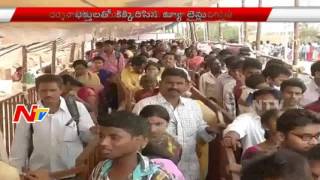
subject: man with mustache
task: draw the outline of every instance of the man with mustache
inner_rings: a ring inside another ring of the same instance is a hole
[[[139,114],[144,107],[148,105],[160,105],[166,108],[170,116],[170,120],[167,131],[170,134],[182,145],[182,155],[178,166],[186,178],[188,180],[200,180],[200,175],[199,162],[197,158],[196,149],[197,137],[201,137],[204,141],[209,142],[215,137],[216,127],[209,127],[203,119],[202,111],[196,101],[191,99],[182,97],[182,95],[189,87],[190,82],[187,74],[184,70],[177,68],[168,68],[162,73],[159,91],[161,92],[157,95],[143,99],[136,104],[133,110],[134,113]]]
[[[78,123],[71,116],[70,111],[64,98],[61,97],[63,81],[59,76],[51,74],[46,74],[36,78],[36,88],[39,99],[37,103],[38,107],[43,108],[49,108],[49,114],[42,121],[31,124],[27,124],[22,115],[22,117],[16,127],[15,135],[13,140],[10,157],[10,164],[20,170],[24,168],[32,171],[45,170],[52,172],[59,171],[71,168],[75,166],[75,160],[83,150],[83,143],[87,143],[91,136],[89,129],[94,125],[90,115],[83,104],[79,102],[75,102],[79,113],[79,119]],[[68,179],[74,177],[65,177]]]

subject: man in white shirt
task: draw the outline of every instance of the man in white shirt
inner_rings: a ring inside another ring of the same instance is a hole
[[[263,51],[265,55],[271,55],[272,47],[273,47],[267,39],[265,46],[264,44],[263,49]]]
[[[51,172],[64,170],[75,166],[75,160],[83,150],[83,142],[87,142],[91,136],[89,129],[94,125],[90,115],[83,104],[76,102],[78,110],[80,116],[78,124],[74,121],[66,104],[66,101],[60,95],[62,91],[62,80],[59,76],[50,74],[40,76],[36,80],[36,89],[40,100],[36,103],[40,107],[44,107],[49,108],[49,113],[43,121],[31,124],[27,124],[23,116],[18,124],[17,123],[14,139],[12,145],[12,150],[10,156],[10,163],[18,169],[26,168],[32,170],[47,170]],[[29,155],[30,147],[33,147],[31,153],[30,158]]]
[[[313,63],[311,67],[311,74],[314,78],[307,84],[306,85],[307,88],[304,94],[303,98],[301,102],[301,105],[305,106],[318,100],[320,96],[320,63],[319,61],[314,63]]]
[[[199,163],[196,152],[196,148],[197,138],[200,137],[207,142],[211,141],[214,137],[216,131],[216,127],[209,127],[203,119],[202,111],[196,101],[191,99],[182,97],[182,94],[186,91],[189,86],[189,81],[187,75],[183,70],[176,68],[167,68],[162,74],[160,85],[160,92],[158,95],[146,98],[138,102],[135,106],[133,110],[134,113],[139,114],[144,107],[148,105],[155,104],[163,106],[168,112],[170,116],[170,122],[167,130],[169,134],[176,138],[182,147],[182,152],[181,159],[178,165],[179,168],[183,173],[187,180],[200,180],[200,170]]]
[[[217,81],[218,81],[217,86],[217,95],[218,99],[217,100],[220,105],[223,105],[223,94],[224,86],[232,81],[235,85],[236,81],[230,74],[231,72],[230,67],[232,63],[236,61],[240,61],[240,59],[235,56],[228,56],[223,60],[225,63],[228,70],[227,72],[223,73],[222,74],[218,76]]]
[[[179,42],[178,45],[177,52],[176,53],[177,55],[182,56],[185,54],[185,50],[184,43],[183,42]]]
[[[232,123],[228,125],[224,132],[223,138],[223,142],[226,147],[232,147],[235,149],[239,140],[242,146],[243,152],[248,148],[252,146],[260,143],[265,140],[264,135],[265,132],[261,124],[260,117],[263,113],[270,109],[277,108],[279,107],[279,100],[278,93],[273,89],[268,88],[266,89],[262,89],[254,92],[253,96],[254,98],[254,104],[255,112],[251,113],[245,113],[238,116],[235,119]]]
[[[207,67],[207,68],[211,69],[209,71],[200,76],[199,83],[199,91],[204,95],[209,98],[214,98],[216,101],[217,97],[217,78],[221,73],[221,65],[220,61],[213,56],[209,56],[209,57],[205,59]]]

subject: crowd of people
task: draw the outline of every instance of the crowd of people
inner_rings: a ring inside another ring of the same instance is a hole
[[[272,56],[274,57],[286,59],[292,61],[293,59],[293,48],[291,43],[287,44],[278,43],[273,43],[268,40],[266,41],[261,41],[260,44],[260,50],[263,55]],[[320,59],[320,47],[318,42],[304,42],[299,45],[299,47],[298,52],[299,56],[298,58],[303,61],[319,61]],[[252,42],[252,49],[256,49],[256,42]]]
[[[320,60],[320,50],[319,43],[317,42],[309,42],[307,43],[302,43],[299,48],[299,56],[301,60],[312,61],[316,61]]]
[[[41,107],[48,107],[51,111],[41,123],[27,124],[23,119],[17,124],[9,158],[1,157],[0,176],[6,179],[18,179],[41,180],[52,179],[51,173],[72,168],[76,160],[88,143],[98,138],[101,160],[92,171],[89,179],[94,180],[146,179],[173,180],[205,180],[209,170],[208,144],[222,132],[222,141],[224,146],[235,150],[241,146],[242,152],[240,165],[235,164],[230,168],[246,180],[272,179],[297,180],[311,180],[320,178],[320,119],[318,115],[320,111],[319,89],[320,83],[320,62],[315,62],[311,68],[313,79],[307,84],[293,75],[291,66],[282,61],[271,59],[264,65],[257,59],[249,56],[249,48],[240,48],[240,54],[230,50],[212,47],[212,51],[208,54],[203,53],[193,44],[188,47],[181,41],[176,40],[168,42],[151,40],[137,43],[133,40],[124,40],[96,42],[96,49],[86,52],[86,59],[77,60],[72,63],[73,72],[59,75],[45,74],[36,78],[35,85],[39,100],[37,104]],[[190,88],[197,88],[202,95],[224,109],[232,118],[230,124],[223,125],[218,120],[216,112],[198,100],[192,98]],[[65,180],[75,179],[75,174],[61,178]]]

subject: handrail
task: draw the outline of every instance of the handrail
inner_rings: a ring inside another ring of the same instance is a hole
[[[5,50],[8,49],[9,49],[18,45],[19,44],[14,44],[10,45],[6,47],[0,48],[0,52]]]
[[[18,49],[22,47],[22,45],[20,45],[12,49],[1,54],[0,53],[0,57],[1,57],[9,53]],[[34,43],[32,43],[25,46],[28,47],[39,43],[40,42],[36,42]]]
[[[5,142],[6,150],[8,154],[10,153],[10,149],[11,143],[12,142],[15,130],[15,125],[10,121],[14,118],[13,117],[14,110],[17,104],[25,103],[27,102],[28,104],[35,103],[37,98],[35,87],[33,86],[27,90],[27,97],[23,92],[19,92],[13,96],[8,97],[0,101],[0,129],[3,133],[3,137]]]
[[[46,52],[50,52],[52,47],[52,42],[54,41],[49,41],[51,42],[48,42],[44,44],[34,48],[28,49],[29,54],[30,53],[33,53],[41,51]],[[56,41],[57,46],[64,45],[64,41]]]
[[[236,180],[240,180],[240,172],[236,172],[229,169],[230,165],[236,165],[240,167],[240,165],[236,163],[236,158],[235,154],[232,149],[224,147],[221,143],[222,137],[222,129],[219,135],[218,133],[217,136],[213,142],[210,145],[209,154],[210,152],[209,160],[212,161],[209,165],[208,169],[210,173],[208,174],[209,178],[225,179]],[[233,119],[231,115],[221,107],[219,105],[205,97],[199,90],[194,87],[190,89],[192,93],[192,97],[201,101],[216,113],[220,124],[221,123],[224,125],[232,122]],[[224,120],[226,120],[226,123],[224,123]]]
[[[238,164],[237,164],[234,152],[231,148],[228,148],[224,147],[224,150],[226,154],[227,160],[226,172],[231,175],[232,180],[240,180],[240,175],[239,173],[241,172],[235,172],[229,169],[230,165],[237,165],[241,166]]]
[[[14,93],[4,97],[0,97],[0,131],[2,131],[3,135],[3,140],[4,140],[7,152],[9,154],[11,150],[11,145],[15,131],[15,126],[16,125],[11,122],[13,118],[14,111],[17,104],[31,104],[36,103],[37,99],[37,97],[36,90],[34,85],[28,85],[27,88],[27,92],[26,94],[22,91]]]
[[[82,164],[84,167],[81,172],[79,172],[78,176],[79,176],[86,180],[87,179],[94,168],[100,160],[99,154],[97,146],[98,146],[99,139],[97,138],[93,139],[95,140],[90,141],[90,142],[85,148],[81,154],[80,154],[76,160],[76,167],[80,166],[81,168]],[[71,172],[70,172],[71,174],[73,173]]]
[[[28,52],[30,52],[36,49],[49,45],[53,42],[50,41],[48,42],[44,42],[44,43],[39,45],[35,47],[30,48],[29,47]]]
[[[192,97],[193,97],[200,100],[206,105],[217,113],[217,112],[221,112],[224,118],[222,119],[226,120],[227,125],[228,124],[232,122],[233,120],[232,116],[224,109],[214,102],[210,100],[203,95],[202,96],[201,92],[194,87],[191,88]],[[217,114],[218,116],[219,118],[219,114]]]
[[[83,151],[78,157],[76,160],[76,164],[80,164],[86,161],[86,157],[88,157],[97,146],[98,144],[98,138],[96,138],[92,140],[88,143],[90,144],[87,144]]]
[[[68,176],[75,175],[80,173],[85,169],[85,165],[80,165],[66,170],[58,171],[55,172],[49,173],[51,178],[58,179],[60,179]]]
[[[10,51],[3,52],[5,53],[0,54],[0,58],[1,57],[9,53],[18,49],[22,47],[20,44],[19,46],[9,50]]]

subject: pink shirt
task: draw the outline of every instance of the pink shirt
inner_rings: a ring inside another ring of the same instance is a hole
[[[195,71],[199,69],[201,64],[203,63],[204,59],[204,58],[200,56],[196,56],[191,59],[189,59],[187,63],[188,63],[188,66],[190,70],[194,70]]]
[[[151,159],[152,162],[160,166],[160,168],[175,178],[172,179],[181,180],[185,180],[184,176],[183,175],[176,165],[170,160],[166,159],[158,158],[154,158],[156,159]]]
[[[106,54],[105,55],[103,58],[105,59],[104,68],[109,71],[115,74],[118,73],[119,73],[124,69],[125,65],[126,64],[125,59],[121,53],[120,52],[120,56],[119,60],[116,58],[115,51],[109,56]]]

